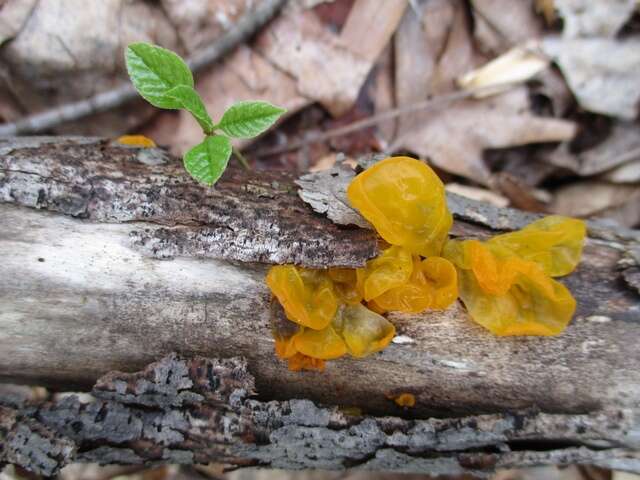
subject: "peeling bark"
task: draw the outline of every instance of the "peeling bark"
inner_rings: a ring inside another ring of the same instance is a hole
[[[49,472],[68,459],[122,463],[208,461],[221,458],[233,465],[332,468],[364,465],[368,468],[451,473],[544,463],[588,463],[638,471],[638,400],[640,396],[640,297],[633,283],[638,266],[638,233],[591,223],[583,260],[576,272],[562,279],[579,301],[577,315],[562,335],[551,338],[496,338],[471,321],[459,303],[443,312],[389,315],[399,333],[390,347],[370,358],[332,360],[324,373],[293,373],[274,356],[270,325],[270,295],[263,282],[268,262],[293,262],[309,266],[360,265],[377,252],[376,238],[371,230],[337,225],[315,212],[298,197],[293,179],[282,173],[229,171],[214,190],[197,185],[185,174],[179,162],[158,149],[134,149],[95,139],[40,138],[0,140],[0,330],[0,380],[71,387],[89,387],[110,370],[134,371],[174,350],[185,356],[244,357],[254,378],[260,401],[233,392],[253,392],[253,378],[240,361],[169,359],[138,375],[110,374],[94,385],[95,402],[85,405],[73,398],[43,405],[6,407],[0,414],[4,435],[14,435],[19,424],[40,433],[31,468]],[[452,234],[484,236],[525,225],[532,217],[515,210],[502,210],[450,197],[456,220]],[[300,194],[339,224],[341,212],[355,214],[342,199],[349,177],[345,171],[338,179],[304,177]],[[417,420],[347,416],[336,409],[324,409],[311,402],[362,407],[371,415],[404,415]],[[386,397],[403,392],[415,394],[416,408],[404,412]],[[19,443],[6,443],[0,458],[13,459],[20,453]],[[161,376],[157,367],[172,364]],[[302,401],[264,401],[306,398]]]
[[[316,267],[337,266],[354,267],[359,266],[378,252],[374,235],[362,230],[341,228],[322,217],[310,215],[292,187],[292,177],[281,173],[263,172],[247,172],[231,166],[214,188],[206,188],[192,180],[178,159],[168,156],[163,150],[131,148],[95,138],[26,137],[0,141],[0,201],[62,213],[74,217],[100,222],[144,222],[150,224],[143,228],[131,229],[131,243],[145,255],[165,259],[179,256],[220,258],[245,262],[300,263]]]
[[[329,469],[357,468],[438,474],[470,473],[485,476],[497,468],[527,465],[585,463],[640,472],[640,418],[637,410],[614,410],[582,415],[547,414],[533,411],[445,419],[409,420],[393,417],[349,415],[337,408],[324,408],[306,400],[260,402],[250,397],[255,383],[242,358],[221,360],[198,357],[189,360],[170,355],[137,373],[131,374],[113,372],[98,380],[92,392],[94,400],[84,404],[74,395],[58,401],[27,405],[19,411],[1,407],[0,418],[4,449],[0,451],[0,462],[12,462],[49,477],[70,461],[135,464],[152,463],[189,463],[222,462],[232,466],[262,466],[290,469],[312,468]]]

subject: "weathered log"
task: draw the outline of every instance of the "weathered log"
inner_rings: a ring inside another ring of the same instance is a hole
[[[580,418],[605,412],[632,412],[630,423],[611,421],[612,428],[637,436],[640,392],[640,297],[632,281],[638,269],[639,233],[593,223],[579,270],[563,279],[579,301],[576,317],[562,335],[552,338],[496,338],[469,320],[462,305],[418,315],[390,315],[399,332],[393,344],[381,353],[363,360],[346,359],[330,362],[325,373],[292,373],[274,356],[269,314],[270,295],[263,282],[268,262],[291,262],[316,267],[335,265],[357,266],[377,253],[376,238],[371,230],[336,225],[299,200],[293,178],[283,173],[229,171],[213,190],[194,183],[176,160],[158,149],[134,149],[98,139],[38,138],[0,140],[0,272],[0,378],[5,381],[49,385],[58,388],[90,387],[100,376],[112,370],[133,371],[173,351],[186,356],[246,357],[262,400],[303,398],[320,403],[361,407],[371,414],[401,414],[415,417],[496,414],[499,419],[511,412],[534,409],[550,414]],[[554,432],[536,437],[541,444],[505,453],[495,465],[579,462],[609,465],[638,457],[632,441],[607,449],[583,448],[581,442],[558,446]],[[457,218],[453,234],[486,236],[498,229],[518,228],[531,218],[517,211],[493,209],[453,198],[452,206]],[[364,456],[372,467],[403,469],[436,468],[453,460],[432,452],[412,459],[404,446],[390,452],[382,446]],[[418,404],[405,413],[386,397],[401,392],[414,393]],[[339,202],[342,194],[334,187],[326,202]],[[324,442],[324,431],[312,433],[312,444]],[[348,453],[335,465],[349,465]],[[314,466],[308,458],[298,466]],[[105,463],[112,457],[103,449]],[[474,427],[463,430],[473,437]]]
[[[170,355],[135,374],[111,373],[99,380],[92,391],[94,399],[87,402],[73,396],[50,402],[0,407],[0,433],[4,440],[0,455],[0,462],[12,462],[49,477],[70,461],[134,464],[222,462],[230,466],[264,466],[291,469],[309,468],[332,469],[356,468],[420,473],[488,475],[495,469],[549,463],[561,465],[586,463],[611,468],[640,472],[640,434],[637,411],[626,409],[603,411],[591,414],[549,414],[531,411],[523,413],[480,415],[451,419],[408,420],[395,417],[373,417],[332,408],[322,408],[307,400],[261,402],[248,398],[255,386],[243,360],[235,358],[220,360],[198,357],[186,360]]]

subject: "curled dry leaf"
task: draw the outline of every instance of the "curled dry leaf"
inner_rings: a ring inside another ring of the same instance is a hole
[[[622,165],[602,175],[601,179],[616,183],[629,183],[640,182],[640,160],[635,160]],[[637,150],[638,156],[640,158],[640,150]]]
[[[547,68],[550,61],[542,54],[534,43],[528,42],[527,44],[515,47],[479,68],[460,76],[457,80],[458,85],[465,90],[470,90],[482,88],[482,92],[475,95],[476,98],[488,96],[507,88],[514,83],[522,83],[532,78]]]
[[[637,78],[640,67],[640,40],[636,38],[621,40],[606,38],[587,38],[565,39],[557,37],[546,37],[541,44],[543,51],[557,63],[580,105],[587,110],[628,120],[632,120],[637,116],[640,99],[640,83]]]

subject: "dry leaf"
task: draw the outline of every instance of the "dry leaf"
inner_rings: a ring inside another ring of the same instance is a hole
[[[376,114],[393,109],[396,105],[394,95],[394,81],[393,83],[394,70],[393,57],[391,48],[387,47],[383,53],[375,68],[374,77],[374,89],[373,93],[374,113]],[[377,130],[376,135],[383,148],[386,149],[395,137],[398,120],[394,119],[388,121],[382,122],[377,125]]]
[[[300,95],[319,101],[336,117],[352,107],[373,64],[388,42],[399,22],[407,3],[396,0],[383,3],[373,3],[369,0],[359,0],[354,6],[340,36],[333,34],[323,26],[312,11],[305,11],[281,15],[259,38],[256,45],[261,54],[280,69],[292,75],[297,81],[297,88]]]
[[[549,60],[541,54],[535,44],[528,42],[527,44],[515,47],[479,68],[464,74],[457,79],[458,86],[466,90],[479,89],[489,89],[475,95],[476,99],[491,95],[514,83],[522,83],[532,78],[547,68],[549,64]]]
[[[426,99],[433,93],[435,73],[439,56],[445,51],[456,13],[460,8],[459,2],[447,0],[434,0],[426,2],[422,2],[416,6],[417,12],[412,9],[406,12],[396,35],[394,43],[395,63],[395,87],[396,103],[398,107],[405,107]],[[421,120],[422,115],[418,113],[405,115],[398,119],[398,132],[403,132],[412,127]],[[465,56],[471,52],[467,49],[460,56]]]
[[[633,227],[640,223],[640,186],[634,185],[619,185],[598,181],[585,181],[568,185],[557,190],[551,208],[553,212],[567,216],[610,218],[625,226]]]
[[[635,160],[622,165],[607,172],[600,177],[601,179],[615,183],[629,183],[640,182],[640,160]],[[640,159],[640,150],[635,151]]]
[[[606,38],[591,38],[563,39],[556,37],[547,37],[542,43],[543,51],[557,63],[580,105],[587,110],[630,120],[636,118],[640,92],[640,82],[637,77],[640,70],[640,40],[633,38],[618,40]]]
[[[618,167],[628,162],[640,160],[640,127],[634,123],[616,122],[608,138],[594,147],[578,154],[570,153],[567,145],[563,145],[546,158],[548,162],[560,167],[566,168],[582,176],[590,176],[602,173],[613,168]]]
[[[174,29],[161,9],[141,0],[115,1],[58,0],[38,2],[16,37],[2,47],[2,62],[9,72],[9,81],[27,114],[85,98],[99,92],[113,88],[126,79],[123,51],[126,44],[135,41],[149,41],[173,49],[178,49],[177,37]],[[142,102],[124,109],[108,112],[92,117],[91,121],[84,121],[62,127],[56,131],[111,136],[117,136],[149,116],[152,107],[138,107]]]
[[[508,198],[511,206],[523,210],[533,212],[547,212],[547,205],[551,199],[549,193],[543,190],[536,189],[528,185],[516,176],[506,172],[497,172],[492,178],[492,186]]]
[[[235,23],[245,12],[253,7],[254,2],[250,0],[161,0],[162,7],[175,27],[181,43],[189,54],[196,50],[209,44],[221,36],[224,32],[233,27]]]
[[[534,13],[533,5],[530,0],[472,0],[472,9],[475,23],[474,36],[481,50],[485,53],[499,54],[514,46],[539,37],[541,32],[541,22]]]
[[[484,150],[539,142],[558,141],[572,138],[576,127],[570,122],[530,115],[527,89],[519,88],[507,93],[482,100],[464,100],[449,104],[439,109],[416,113],[401,123],[393,150],[404,148],[430,160],[433,164],[449,172],[467,177],[481,183],[488,184],[490,175],[483,159]],[[464,6],[460,1],[428,1],[423,8],[422,28],[416,25],[400,29],[396,42],[396,87],[399,106],[409,105],[435,95],[452,92],[455,78],[472,69],[484,60],[475,53]],[[420,61],[414,60],[414,45],[419,45]],[[494,2],[479,2],[486,7]]]
[[[554,0],[555,7],[563,21],[563,34],[565,38],[588,37],[614,37],[631,16],[635,7],[636,0]]]
[[[366,61],[356,55],[340,42],[338,37],[325,29],[311,10],[284,14],[277,18],[259,38],[256,46],[261,55],[278,68],[286,72],[297,80],[297,90],[300,95],[319,101],[335,115],[346,112],[355,100],[371,65]]]
[[[416,129],[406,132],[398,143],[426,158],[440,168],[484,184],[488,184],[490,175],[483,160],[483,150],[491,148],[501,148],[526,144],[570,140],[575,134],[576,126],[570,121],[535,116],[528,112],[528,101],[526,89],[522,88],[482,100],[469,100],[458,102],[447,108],[430,113],[429,117]]]

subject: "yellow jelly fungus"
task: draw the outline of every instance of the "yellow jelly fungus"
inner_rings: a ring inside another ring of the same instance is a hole
[[[336,332],[332,325],[320,330],[316,330],[304,328],[299,333],[294,336],[294,344],[297,351],[305,355],[315,358],[325,360],[329,360],[338,358],[347,353],[347,348],[344,341]]]
[[[338,300],[333,288],[333,284],[328,276],[324,271],[302,268],[291,265],[278,265],[271,267],[267,275],[266,282],[272,292],[278,299],[289,319],[305,327],[317,330],[321,330],[328,326],[334,317],[338,306]]]
[[[431,168],[422,162],[408,157],[391,157],[377,163],[355,177],[347,189],[347,197],[352,206],[360,212],[364,218],[372,224],[382,238],[392,245],[403,246],[412,253],[428,257],[439,255],[452,225],[452,216],[447,207],[443,184]]]
[[[474,240],[446,240],[453,219],[446,205],[443,185],[433,171],[423,163],[407,157],[394,157],[385,159],[354,178],[347,191],[349,201],[376,229],[386,243],[381,254],[358,269],[336,268],[317,270],[287,265],[272,266],[265,281],[285,311],[278,314],[279,324],[274,330],[276,355],[287,360],[290,370],[324,370],[325,361],[348,355],[362,357],[382,350],[388,346],[395,334],[395,327],[380,314],[390,311],[418,313],[428,309],[446,309],[460,295],[473,320],[497,335],[556,335],[562,332],[573,316],[577,304],[568,289],[550,277],[566,275],[575,269],[581,256],[586,230],[584,222],[560,216],[545,217],[518,231],[496,236],[485,242]],[[407,392],[390,398],[403,407],[415,405],[415,397]]]
[[[121,144],[126,145],[145,148],[152,148],[156,147],[155,142],[151,139],[143,135],[126,135],[118,137],[117,142]]]
[[[335,329],[343,339],[349,354],[355,357],[363,357],[382,350],[388,346],[395,334],[395,327],[385,318],[360,304],[355,305],[348,305],[341,309],[334,321]]]
[[[357,287],[357,274],[355,269],[343,268],[330,268],[328,271],[329,278],[333,281],[336,294],[341,301],[348,304],[359,304],[363,299],[362,295]]]
[[[580,259],[586,233],[586,226],[584,221],[571,218],[553,215],[545,217],[528,225],[521,230],[492,237],[488,242],[489,244],[503,247],[523,259],[535,262],[547,274],[553,277],[569,274],[575,269]]]
[[[414,407],[416,403],[416,400],[414,395],[410,393],[402,393],[398,395],[391,397],[396,404],[401,407],[405,408],[410,407]]]
[[[289,337],[280,337],[275,334],[275,348],[276,354],[279,358],[283,359],[287,359],[293,356],[298,353],[294,345],[293,336]]]
[[[418,313],[428,309],[445,309],[454,302],[458,295],[457,278],[456,269],[452,263],[441,257],[432,257],[422,260],[416,256],[413,260],[414,267],[410,279],[400,286],[389,290],[372,300],[372,307],[377,311],[398,311],[408,313]]]
[[[576,302],[567,288],[547,275],[542,268],[532,261],[524,260],[500,248],[474,240],[465,241],[449,241],[445,249],[445,256],[458,266],[460,296],[473,320],[499,336],[520,335],[556,335],[562,332],[571,319],[575,310]]]
[[[295,372],[300,371],[306,370],[313,371],[324,371],[325,365],[325,361],[320,359],[316,359],[302,354],[298,353],[288,359],[288,369]]]
[[[402,247],[393,246],[383,251],[384,252],[376,258],[367,262],[366,267],[357,270],[357,287],[366,301],[369,301],[379,296],[390,289],[403,285],[410,279],[413,268],[413,262],[410,252]]]

